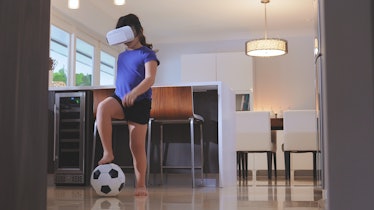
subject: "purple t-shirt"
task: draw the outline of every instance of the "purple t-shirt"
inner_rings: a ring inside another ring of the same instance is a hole
[[[145,63],[154,60],[158,62],[155,52],[147,47],[143,46],[143,47],[137,49],[131,50],[127,50],[121,53],[118,57],[117,68],[116,87],[115,94],[121,99],[129,92],[141,82],[145,77]],[[137,101],[141,100],[146,98],[151,99],[152,91],[151,93],[151,88],[143,94],[138,96]]]

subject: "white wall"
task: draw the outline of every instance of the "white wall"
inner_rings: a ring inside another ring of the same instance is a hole
[[[296,109],[311,109],[315,107],[314,84],[315,79],[313,48],[313,34],[296,37],[282,37],[288,39],[289,49],[289,53],[283,56],[270,58],[254,58],[254,83],[255,109],[262,110],[270,110],[271,108],[276,112],[280,109],[285,109],[289,108]],[[246,40],[230,40],[228,41],[214,42],[192,43],[162,44],[154,43],[155,49],[159,50],[157,55],[161,63],[158,69],[156,84],[160,85],[171,84],[175,84],[180,82],[180,73],[181,67],[180,58],[183,54],[206,53],[229,52],[244,52]]]
[[[312,35],[308,37],[294,37],[288,40],[289,53],[283,56],[268,58],[254,58],[254,108],[257,110],[272,110],[277,113],[282,114],[282,110],[291,109],[315,109],[315,73],[313,47],[314,43],[314,39]]]
[[[181,65],[180,61],[181,55],[185,54],[206,53],[226,52],[243,51],[244,54],[244,44],[246,40],[235,40],[231,41],[211,42],[206,42],[184,43],[176,43],[160,44],[154,43],[154,49],[158,49],[159,51],[157,55],[161,63],[159,67],[156,80],[156,84],[174,84],[180,82],[180,77]]]

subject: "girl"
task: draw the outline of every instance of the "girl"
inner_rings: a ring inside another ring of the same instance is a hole
[[[145,147],[145,143],[147,128],[147,124],[150,116],[151,102],[151,87],[154,83],[157,69],[159,62],[153,50],[152,52],[152,45],[147,43],[143,32],[143,28],[137,16],[133,14],[120,17],[115,28],[126,26],[131,26],[135,36],[134,40],[124,44],[128,48],[118,56],[117,70],[116,87],[114,94],[104,100],[98,105],[96,119],[97,126],[103,148],[103,156],[98,164],[106,164],[114,161],[114,156],[112,146],[112,119],[124,119],[128,121],[129,137],[129,144],[133,159],[134,168],[136,179],[136,185],[135,196],[145,196],[148,194],[145,181],[147,165]]]

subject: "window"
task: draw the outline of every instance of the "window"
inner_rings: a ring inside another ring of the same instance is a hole
[[[55,67],[53,73],[53,80],[52,80],[56,85],[57,86],[65,86],[68,84],[69,72],[69,54],[70,38],[70,34],[67,32],[59,28],[52,25],[51,28],[51,35],[50,46],[50,56],[55,62]]]
[[[75,85],[78,86],[90,86],[92,85],[92,81],[94,58],[94,47],[86,42],[82,40],[77,38],[76,40],[75,71]]]
[[[114,47],[107,45],[105,38],[97,35],[83,28],[76,27],[74,22],[68,19],[52,14],[50,32],[50,56],[55,62],[54,69],[52,75],[50,73],[50,78],[53,78],[50,84],[55,87],[58,86],[97,86],[101,85],[110,86],[114,85],[116,74],[116,57],[121,50],[120,48]]]
[[[114,85],[115,73],[115,57],[103,51],[101,51],[100,54],[100,85]]]

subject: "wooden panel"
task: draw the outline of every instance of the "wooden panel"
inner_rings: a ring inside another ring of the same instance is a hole
[[[193,115],[193,106],[192,91],[192,87],[188,86],[181,86],[177,87],[152,87],[152,102],[151,117],[157,119],[163,120],[167,119],[171,120],[180,119],[187,119]]]

